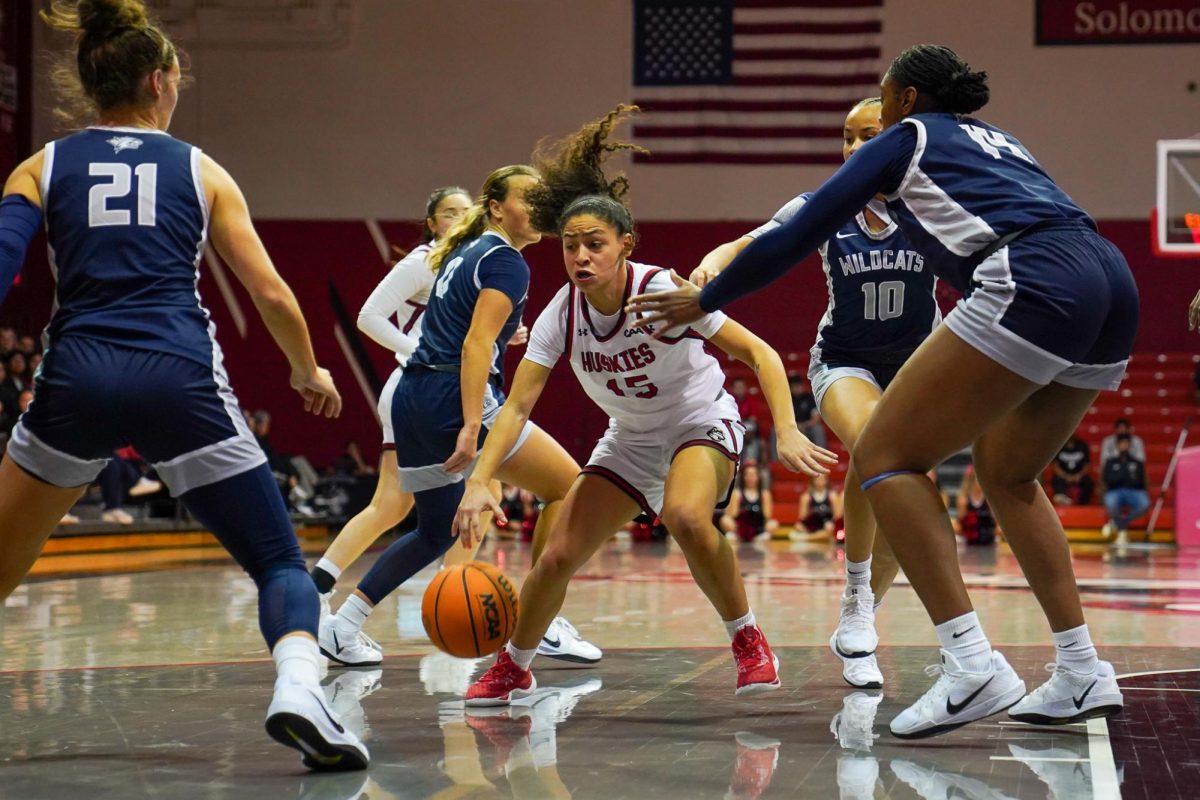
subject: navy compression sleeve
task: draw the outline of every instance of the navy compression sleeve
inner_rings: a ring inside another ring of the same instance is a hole
[[[22,195],[12,194],[0,199],[0,302],[1,304],[21,268],[30,242],[36,234],[41,224],[43,216],[43,211]]]
[[[700,298],[700,307],[709,314],[744,296],[767,286],[833,236],[840,227],[862,210],[875,194],[892,192],[898,187],[908,167],[915,149],[915,131],[912,126],[902,124],[890,129],[864,145],[816,192],[790,220],[774,230],[755,238],[732,263],[703,289]]]

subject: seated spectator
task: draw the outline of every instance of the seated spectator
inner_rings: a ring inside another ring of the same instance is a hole
[[[1129,451],[1132,457],[1144,463],[1146,462],[1146,451],[1143,439],[1132,432],[1132,428],[1128,419],[1118,418],[1114,423],[1114,432],[1103,439],[1101,447],[1100,459],[1101,465],[1117,455],[1117,437],[1123,434],[1128,435],[1130,440],[1130,446]]]
[[[334,473],[349,476],[365,476],[374,475],[376,471],[363,457],[359,445],[355,440],[351,439],[346,442],[343,453],[332,461],[331,468]]]
[[[751,421],[755,422],[758,427],[764,427],[764,422],[769,424],[770,416],[766,407],[760,396],[751,393],[747,381],[743,378],[738,377],[733,379],[730,384],[729,391],[737,403],[741,420],[744,425]]]
[[[741,452],[741,459],[742,463],[753,462],[764,464],[771,460],[768,458],[769,452],[767,441],[763,438],[756,418],[743,419],[743,425],[745,429],[743,448]]]
[[[963,538],[968,545],[991,545],[995,542],[996,521],[972,466],[968,466],[956,497],[957,515],[954,521],[956,530]]]
[[[17,349],[17,336],[15,330],[10,327],[0,327],[0,361],[7,361],[8,356]]]
[[[28,373],[31,385],[32,384],[37,375],[39,369],[43,360],[43,354],[40,352],[35,352],[28,357]]]
[[[19,336],[17,350],[23,353],[28,358],[39,351],[35,337],[28,335]]]
[[[30,388],[22,390],[18,396],[18,411],[21,415],[27,410],[34,397],[34,391]]]
[[[836,536],[838,520],[842,517],[842,494],[831,487],[828,476],[819,475],[810,479],[809,489],[800,498],[797,529],[803,527],[807,534],[801,533],[801,537],[806,541],[816,541],[833,540]]]
[[[30,386],[27,373],[28,369],[28,363],[24,354],[19,351],[15,351],[8,356],[6,364],[6,372],[5,385],[10,391],[18,394]]]
[[[779,526],[773,515],[773,498],[770,490],[764,486],[759,464],[752,460],[746,460],[739,472],[736,486],[731,494],[730,501],[720,519],[719,527],[722,532],[735,535],[741,542],[750,542],[756,539],[770,537]]]
[[[126,525],[132,524],[135,518],[124,509],[126,501],[131,497],[139,497],[159,491],[163,486],[160,482],[147,477],[143,472],[144,467],[136,453],[131,447],[116,451],[95,481],[100,486],[103,505],[101,520],[105,522]]]
[[[821,422],[815,399],[808,387],[807,379],[799,373],[792,372],[788,375],[795,418],[800,431],[815,444],[821,447],[827,447],[827,439],[825,429]]]
[[[6,409],[14,425],[16,420],[18,404],[19,390],[16,389],[15,385],[7,380],[7,373],[6,360],[0,360],[0,401]]]
[[[535,496],[528,490],[502,483],[501,507],[507,520],[506,527],[493,520],[501,539],[511,539],[519,537],[523,541],[531,541],[534,528],[540,514],[540,510]]]
[[[1073,489],[1078,492],[1075,501],[1080,505],[1090,505],[1094,488],[1094,481],[1091,475],[1090,447],[1073,433],[1056,456],[1053,465],[1053,476],[1051,481],[1054,504],[1062,506],[1069,505],[1073,502],[1069,492]]]
[[[1105,535],[1111,536],[1115,527],[1117,546],[1127,544],[1129,525],[1149,509],[1150,502],[1146,487],[1145,463],[1133,456],[1131,450],[1131,437],[1127,434],[1117,435],[1117,454],[1104,462],[1102,476],[1105,490],[1104,502],[1111,521],[1104,526]]]

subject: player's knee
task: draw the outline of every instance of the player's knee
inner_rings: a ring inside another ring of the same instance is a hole
[[[571,553],[564,547],[551,544],[541,553],[533,570],[548,578],[556,580],[564,580],[569,578],[579,566],[579,559],[573,557]]]
[[[711,511],[684,504],[677,505],[669,505],[663,510],[662,519],[673,538],[683,546],[710,535],[713,530]]]

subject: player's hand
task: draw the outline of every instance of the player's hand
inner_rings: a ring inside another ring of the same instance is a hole
[[[502,527],[507,526],[508,522],[500,505],[486,484],[469,479],[466,484],[464,495],[457,510],[452,534],[458,537],[463,548],[469,550],[483,537],[481,516],[489,510],[494,514],[496,523]]]
[[[445,471],[452,474],[462,473],[471,465],[477,454],[477,444],[479,432],[477,428],[469,427],[463,427],[457,437],[455,450],[442,466]]]
[[[1200,323],[1200,292],[1198,292],[1191,302],[1189,309],[1189,330],[1196,330]]]
[[[309,375],[293,371],[290,378],[290,386],[303,397],[305,411],[315,415],[330,418],[339,417],[342,406],[342,400],[328,370],[319,367]]]
[[[689,281],[698,287],[703,288],[720,273],[720,269],[713,267],[706,267],[702,265],[691,272],[688,278]]]
[[[700,288],[679,276],[673,269],[670,275],[677,288],[670,291],[639,295],[631,298],[625,309],[630,313],[648,315],[635,322],[635,326],[649,330],[651,326],[656,326],[651,333],[652,337],[658,339],[669,329],[686,326],[702,318],[706,314],[699,306]]]
[[[508,343],[509,346],[518,346],[525,345],[529,340],[529,329],[524,324],[520,324],[510,339]]]
[[[804,473],[810,476],[825,475],[829,474],[829,465],[837,464],[838,458],[836,454],[815,444],[796,428],[777,431],[777,447],[779,459],[790,471]]]

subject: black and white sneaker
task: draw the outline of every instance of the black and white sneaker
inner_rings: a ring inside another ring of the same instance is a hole
[[[268,710],[265,726],[267,733],[275,740],[302,753],[304,765],[316,771],[342,771],[367,769],[370,754],[357,736],[345,728],[335,714],[329,709],[319,686],[308,686],[290,677],[281,677],[276,680],[273,698]]]
[[[581,638],[574,626],[561,616],[555,618],[547,630],[537,648],[536,655],[554,661],[557,666],[582,668],[596,665],[602,659],[602,651],[594,645]]]
[[[940,675],[934,685],[915,703],[896,716],[889,725],[891,733],[898,738],[912,739],[938,735],[1007,709],[1018,701],[1025,693],[1025,684],[998,651],[992,651],[990,670],[978,673],[965,671],[952,654],[943,649],[941,653],[941,664],[928,666],[926,672],[929,676]]]
[[[339,630],[336,624],[336,614],[322,618],[318,630],[318,643],[322,654],[336,664],[353,667],[361,667],[376,666],[382,663],[383,654],[380,646],[363,632],[349,633]]]
[[[1016,721],[1042,725],[1065,725],[1097,717],[1107,717],[1120,712],[1123,707],[1123,697],[1117,684],[1113,667],[1109,662],[1099,661],[1095,671],[1083,675],[1053,663],[1047,664],[1046,670],[1053,673],[1050,679],[1025,697],[1009,710],[1009,716]]]

